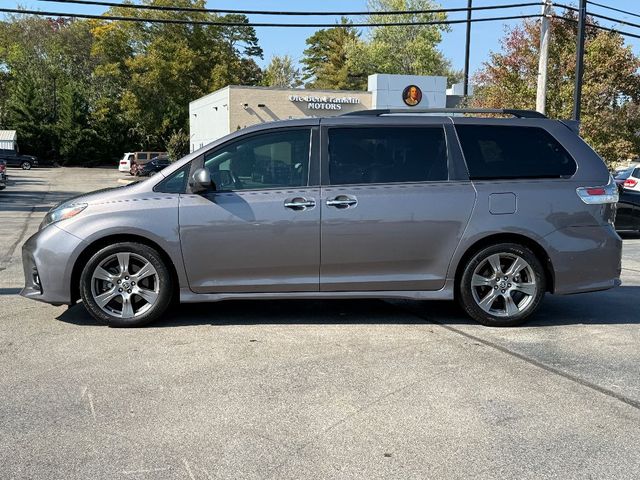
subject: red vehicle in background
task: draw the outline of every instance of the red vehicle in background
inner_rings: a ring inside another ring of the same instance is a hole
[[[6,188],[6,182],[7,178],[6,171],[6,163],[4,160],[0,160],[0,190]]]

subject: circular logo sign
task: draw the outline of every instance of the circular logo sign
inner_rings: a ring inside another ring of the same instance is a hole
[[[403,90],[402,97],[405,104],[412,107],[417,105],[421,102],[422,98],[422,91],[418,86],[414,85],[409,85]]]

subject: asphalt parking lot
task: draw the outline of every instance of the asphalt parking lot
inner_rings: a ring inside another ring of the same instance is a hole
[[[8,188],[0,193],[0,478],[21,479],[157,479],[446,478],[527,479],[640,478],[640,238],[624,238],[623,286],[610,291],[566,297],[548,296],[536,319],[523,327],[508,329],[486,328],[471,322],[450,302],[322,301],[247,301],[182,306],[171,311],[163,321],[141,329],[111,329],[96,325],[80,304],[70,308],[49,306],[18,297],[22,282],[20,249],[50,206],[73,194],[113,185],[123,176],[114,169],[40,169],[25,172],[11,168]]]

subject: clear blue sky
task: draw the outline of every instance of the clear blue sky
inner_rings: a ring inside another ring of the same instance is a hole
[[[257,10],[270,10],[359,11],[366,10],[367,0],[208,0],[208,7]],[[305,47],[305,40],[316,30],[309,28],[284,29],[263,27],[256,30],[264,53],[264,59],[258,62],[261,66],[265,65],[273,55],[289,54],[298,62]],[[513,25],[519,21],[507,21],[505,22],[477,22],[472,25],[472,37],[470,63],[472,73],[477,70],[488,57],[490,51],[496,51],[500,49],[499,41],[508,27]],[[445,33],[440,47],[445,56],[450,60],[455,68],[463,69],[464,60],[465,24],[451,26],[451,32]],[[105,9],[97,7],[39,2],[35,0],[2,0],[0,4],[10,8],[20,5],[26,8],[50,11],[67,11],[93,13],[102,13]],[[338,18],[330,17],[277,17],[260,15],[250,17],[251,21],[276,22],[304,22],[333,23]],[[533,6],[524,8],[515,8],[503,10],[473,12],[479,17],[516,15],[521,14],[538,14],[542,7]],[[598,0],[599,3],[640,14],[640,0]],[[640,24],[640,18],[628,16],[620,13],[589,5],[589,11],[621,19]],[[524,3],[523,0],[473,0],[473,6],[479,6],[495,4]],[[468,0],[440,0],[440,4],[445,7],[466,7]],[[632,46],[636,54],[640,54],[640,39],[626,37],[627,43]],[[619,30],[640,34],[640,28],[618,25]],[[464,11],[449,15],[450,19],[466,18]],[[558,2],[576,6],[577,1],[565,0]],[[601,25],[613,27],[613,23],[600,19]]]

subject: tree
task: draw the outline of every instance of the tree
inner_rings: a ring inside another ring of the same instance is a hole
[[[400,26],[386,25],[372,28],[368,38],[351,44],[347,53],[349,70],[356,75],[366,75],[377,73],[422,75],[440,75],[448,77],[450,83],[459,80],[461,73],[453,71],[450,63],[437,48],[442,38],[442,33],[450,29],[445,25],[419,25],[422,22],[446,20],[446,13],[408,13],[404,15],[382,16],[369,16],[367,20],[372,23],[382,23],[401,22],[411,24]],[[369,10],[376,11],[429,10],[438,7],[432,0],[369,0]]]
[[[164,147],[165,141],[174,131],[188,128],[188,105],[190,101],[229,84],[256,85],[261,81],[261,72],[253,58],[263,56],[254,29],[248,25],[231,26],[180,24],[131,24],[124,22],[113,25],[97,22],[93,31],[96,41],[93,53],[105,61],[96,71],[106,87],[112,86],[121,90],[115,95],[119,103],[116,107],[127,125],[130,136],[136,139],[141,148],[158,149]],[[135,11],[140,18],[164,16],[187,21],[212,21],[246,24],[249,20],[243,15],[219,15],[191,10],[177,12]],[[205,0],[143,0],[144,4],[158,6],[177,6],[189,8],[205,8]],[[107,12],[114,15],[123,15],[123,7],[113,7]]]
[[[581,134],[601,156],[611,163],[619,159],[637,156],[640,152],[640,143],[637,133],[640,129],[640,73],[640,59],[634,55],[630,47],[625,45],[621,35],[587,27],[586,33],[581,123]],[[539,43],[539,21],[525,20],[522,24],[508,31],[502,42],[502,52],[494,52],[473,79],[476,85],[472,105],[477,107],[535,109]],[[550,44],[546,111],[548,116],[558,118],[570,118],[572,113],[575,69],[575,44],[577,32],[575,17],[569,14],[564,18],[552,19],[551,30],[552,40]]]
[[[62,141],[57,124],[59,120],[60,93],[71,83],[81,79],[89,79],[93,66],[90,56],[91,36],[87,23],[58,19],[36,18],[18,15],[9,17],[7,21],[0,23],[0,63],[3,71],[4,89],[6,93],[3,118],[4,127],[18,130],[18,138],[22,152],[35,154],[47,158],[50,152],[60,150]]]
[[[364,74],[356,75],[350,71],[348,63],[348,50],[359,40],[360,35],[354,27],[335,27],[319,30],[306,40],[307,47],[304,52],[302,62],[304,70],[304,78],[307,88],[356,90],[366,87],[367,78]],[[351,22],[344,17],[340,20],[342,25],[346,25]]]
[[[302,83],[300,71],[294,66],[292,58],[288,55],[282,56],[274,56],[264,71],[264,84],[268,86],[286,88],[294,88],[299,87]]]
[[[173,132],[169,138],[166,145],[166,150],[171,161],[176,161],[184,156],[189,153],[189,146],[190,139],[189,134],[181,129],[178,129]]]
[[[97,155],[100,144],[97,133],[91,125],[89,117],[89,96],[86,91],[86,87],[79,82],[75,82],[66,84],[60,94],[59,118],[56,124],[60,147],[59,152],[63,159],[63,164],[83,164],[94,163],[98,160]]]

